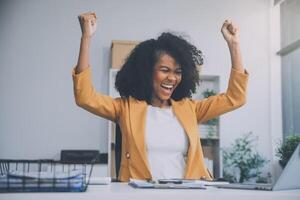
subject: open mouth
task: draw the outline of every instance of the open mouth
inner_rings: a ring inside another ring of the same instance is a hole
[[[168,93],[171,93],[173,90],[175,86],[174,84],[163,84],[165,83],[161,84],[161,87],[164,88],[162,89]]]

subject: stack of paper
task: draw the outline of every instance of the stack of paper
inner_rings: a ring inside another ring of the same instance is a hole
[[[13,170],[15,171],[9,171],[7,174],[0,176],[0,191],[8,192],[9,191],[24,191],[24,192],[28,191],[32,192],[39,191],[37,192],[58,191],[73,191],[80,192],[86,190],[86,185],[84,181],[84,175],[81,170],[72,170],[68,172],[54,172],[38,171],[34,171],[26,172]]]
[[[130,179],[129,185],[130,185],[136,188],[151,188],[170,189],[206,189],[206,186],[218,186],[226,184],[229,184],[229,182],[223,181],[210,181],[202,180],[182,179],[160,179],[156,181],[149,181],[134,179]]]
[[[149,181],[133,179],[130,179],[129,185],[130,185],[136,188],[144,188],[163,189],[206,189],[206,188],[202,183],[198,182],[191,181],[187,182],[180,182],[176,181],[176,183],[173,181],[168,182],[164,183],[160,183],[159,181]]]
[[[53,172],[43,171],[28,171],[30,172],[19,171],[13,170],[8,173],[9,178],[10,177],[15,178],[19,178],[36,179],[45,180],[50,179],[52,180],[53,178],[58,179],[69,179],[74,178],[82,174],[82,171],[80,170],[72,170],[68,172],[57,172],[51,171]]]
[[[90,179],[89,181],[87,176],[87,181],[89,184],[90,185],[107,185],[111,183],[111,177],[90,177]]]

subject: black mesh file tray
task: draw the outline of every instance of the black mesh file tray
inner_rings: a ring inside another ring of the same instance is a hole
[[[8,160],[0,159],[0,193],[15,192],[82,192],[86,191],[90,177],[92,172],[93,164],[91,168],[87,171],[87,164],[62,163],[61,161],[47,160]]]

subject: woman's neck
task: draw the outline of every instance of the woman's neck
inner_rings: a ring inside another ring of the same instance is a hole
[[[168,100],[152,99],[151,104],[151,106],[155,107],[164,108],[169,108],[171,106],[171,102],[170,99]]]

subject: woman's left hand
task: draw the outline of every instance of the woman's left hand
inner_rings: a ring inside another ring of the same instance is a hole
[[[224,38],[229,45],[235,43],[239,43],[239,31],[240,33],[238,26],[231,21],[229,20],[225,20],[222,26],[221,31],[223,35]]]

